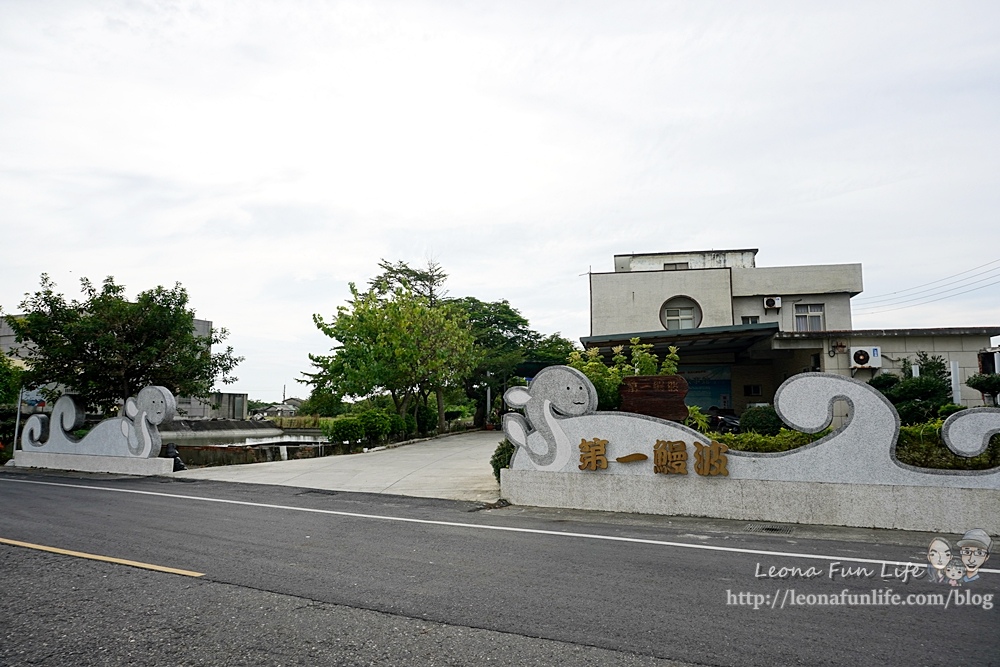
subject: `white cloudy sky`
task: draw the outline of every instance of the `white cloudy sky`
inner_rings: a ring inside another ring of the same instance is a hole
[[[231,389],[267,401],[308,392],[294,381],[331,342],[314,329],[312,313],[331,314],[346,298],[348,281],[367,282],[381,258],[444,265],[451,295],[510,300],[540,332],[588,336],[588,271],[612,271],[614,253],[759,247],[758,266],[862,262],[867,298],[929,285],[952,292],[904,292],[930,302],[873,301],[854,313],[857,328],[1000,325],[1000,2],[636,2],[282,1],[264,2],[4,0],[0,5],[0,304],[9,313],[47,271],[68,296],[78,297],[78,278],[113,276],[131,291],[181,282],[199,316],[231,330],[230,343],[246,358]]]

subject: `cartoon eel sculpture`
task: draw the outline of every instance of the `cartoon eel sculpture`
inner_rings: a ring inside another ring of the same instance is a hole
[[[175,412],[175,399],[168,389],[158,386],[150,386],[141,390],[136,397],[126,400],[123,415],[101,422],[81,439],[75,438],[71,432],[84,426],[85,408],[76,396],[69,394],[61,396],[54,406],[51,421],[56,427],[50,428],[50,418],[44,415],[33,415],[27,420],[21,439],[22,450],[50,453],[151,458],[159,455],[162,440],[156,426],[172,420]]]
[[[597,396],[593,384],[582,372],[567,366],[553,366],[541,370],[532,381],[530,387],[514,387],[507,390],[503,398],[509,406],[524,409],[527,418],[511,412],[503,416],[503,429],[509,440],[529,457],[537,470],[561,470],[569,460],[576,443],[571,443],[560,423],[559,417],[576,417],[596,412]],[[531,439],[537,444],[540,439],[543,443],[541,452],[529,442],[529,422],[541,437]]]

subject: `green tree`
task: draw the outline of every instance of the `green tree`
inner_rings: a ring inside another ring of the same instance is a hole
[[[86,278],[80,280],[85,300],[68,302],[48,276],[43,273],[39,291],[26,296],[20,307],[22,315],[6,317],[19,345],[16,352],[27,364],[23,379],[26,387],[41,387],[50,394],[56,391],[45,387],[54,384],[64,385],[79,393],[89,407],[111,412],[126,399],[147,385],[162,385],[177,395],[208,399],[217,380],[228,384],[237,380],[231,373],[243,359],[234,355],[231,347],[213,355],[210,346],[220,344],[227,336],[226,329],[212,329],[209,336],[197,336],[194,327],[194,311],[188,308],[188,294],[178,282],[171,290],[160,286],[140,293],[133,302],[125,298],[125,287],[115,283],[113,277],[106,278],[99,290]]]
[[[448,276],[439,263],[429,259],[426,268],[413,268],[403,261],[397,261],[395,264],[382,259],[378,263],[383,272],[370,281],[370,287],[382,294],[387,294],[400,287],[408,289],[416,296],[425,300],[428,306],[433,308],[438,306],[447,293],[443,286]]]
[[[998,406],[998,396],[1000,396],[1000,374],[994,373],[980,373],[969,376],[965,383],[969,387],[984,394],[991,396],[993,401],[993,406]]]
[[[414,268],[404,261],[390,262],[383,259],[378,263],[383,272],[370,281],[370,287],[383,296],[390,294],[398,287],[410,291],[430,308],[435,309],[443,306],[450,317],[457,312],[447,306],[445,299],[447,292],[443,287],[448,277],[441,265],[433,260],[428,260],[425,268]],[[445,384],[432,387],[426,385],[421,388],[420,395],[425,406],[430,393],[434,393],[437,406],[437,425],[439,432],[445,429]]]
[[[314,315],[314,322],[321,331],[340,344],[328,355],[309,355],[316,372],[304,374],[315,388],[343,396],[367,398],[382,391],[389,393],[398,414],[404,415],[421,390],[434,390],[458,383],[473,365],[473,339],[459,312],[443,305],[433,308],[407,288],[398,286],[389,291],[374,288],[361,293],[352,282],[350,286],[352,297],[348,306],[340,306],[334,318],[328,322],[321,315]]]
[[[22,384],[22,370],[3,354],[0,354],[0,405],[5,404],[16,404]]]
[[[568,357],[577,347],[573,342],[563,337],[559,332],[545,336],[535,334],[531,343],[525,348],[524,355],[527,361],[554,364],[565,364]]]
[[[345,413],[349,410],[349,406],[343,402],[341,397],[331,392],[314,388],[307,399],[303,402],[299,408],[298,414],[305,415],[316,415],[322,417],[334,417]]]
[[[474,339],[475,365],[462,382],[466,396],[475,403],[474,424],[482,427],[490,407],[486,405],[487,387],[491,389],[493,396],[498,396],[502,391],[506,379],[514,375],[517,367],[525,358],[525,348],[536,341],[537,335],[528,326],[528,321],[505,300],[493,302],[485,302],[473,297],[465,297],[448,301],[463,313]]]

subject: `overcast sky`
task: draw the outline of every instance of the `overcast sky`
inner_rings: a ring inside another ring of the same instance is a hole
[[[613,271],[613,254],[758,247],[757,266],[862,262],[865,291],[855,302],[855,328],[1000,326],[1000,2],[561,2],[529,1],[207,2],[2,0],[0,10],[0,306],[10,314],[46,271],[68,297],[79,297],[79,278],[114,276],[130,292],[181,282],[198,316],[228,329],[235,352],[246,357],[229,389],[269,402],[309,392],[294,380],[309,367],[307,353],[325,353],[332,344],[312,324],[313,312],[329,317],[346,299],[349,281],[366,284],[381,258],[445,267],[450,295],[509,300],[538,331],[578,338],[589,334],[588,271]]]

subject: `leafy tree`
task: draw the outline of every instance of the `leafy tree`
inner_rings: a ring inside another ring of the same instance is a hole
[[[309,397],[300,405],[298,413],[304,415],[316,415],[322,417],[334,417],[348,412],[349,406],[342,401],[341,397],[328,391],[314,388]]]
[[[432,260],[428,260],[426,268],[413,269],[404,261],[392,263],[383,259],[378,263],[383,272],[370,281],[370,287],[380,293],[387,294],[400,287],[408,289],[415,295],[425,300],[428,306],[432,308],[437,307],[447,293],[443,288],[447,276],[440,264]]]
[[[430,308],[448,307],[444,285],[448,277],[442,266],[433,260],[428,260],[425,268],[413,268],[405,261],[389,262],[383,259],[378,263],[383,272],[370,281],[371,289],[384,296],[392,293],[394,289],[401,288],[410,291]],[[434,393],[437,405],[437,426],[440,431],[445,430],[445,385],[425,386],[421,387],[420,396],[425,406],[430,393]],[[449,308],[447,312],[452,315],[458,311]]]
[[[544,337],[536,333],[533,340],[524,351],[526,361],[554,364],[565,364],[569,356],[577,347],[573,342],[563,337],[558,332]]]
[[[528,321],[505,300],[494,302],[484,302],[474,297],[448,300],[450,304],[461,311],[469,325],[474,341],[474,353],[475,365],[462,383],[466,396],[475,402],[474,424],[481,427],[485,421],[488,408],[486,404],[487,386],[496,397],[502,392],[506,379],[514,375],[516,368],[525,358],[525,349],[538,341],[540,337],[528,327]]]
[[[16,404],[22,384],[22,370],[3,354],[0,354],[0,404]]]
[[[309,355],[317,372],[304,374],[316,389],[344,396],[366,398],[382,391],[389,392],[398,415],[404,415],[422,389],[431,390],[457,383],[470,370],[473,363],[473,339],[459,313],[444,305],[431,308],[425,300],[404,287],[395,287],[388,292],[373,288],[362,294],[352,282],[350,286],[352,297],[348,306],[340,306],[335,317],[329,323],[321,315],[314,315],[314,321],[319,329],[339,343],[331,355]]]
[[[994,373],[980,373],[969,376],[965,383],[969,387],[984,394],[992,396],[993,406],[998,406],[998,395],[1000,395],[1000,374]]]
[[[23,379],[26,387],[43,387],[54,383],[73,388],[90,407],[111,411],[146,385],[162,385],[177,395],[208,399],[217,380],[228,384],[237,380],[230,374],[244,358],[234,356],[231,346],[221,353],[212,353],[210,346],[220,344],[227,336],[226,329],[212,329],[209,336],[198,336],[194,329],[194,311],[188,308],[188,294],[178,282],[171,290],[160,286],[140,293],[133,302],[125,298],[125,289],[108,276],[99,290],[86,278],[81,280],[85,300],[68,302],[48,276],[43,273],[39,291],[26,296],[20,307],[22,315],[5,317],[20,345],[16,352],[28,363]],[[55,389],[43,389],[43,393],[54,394]]]

